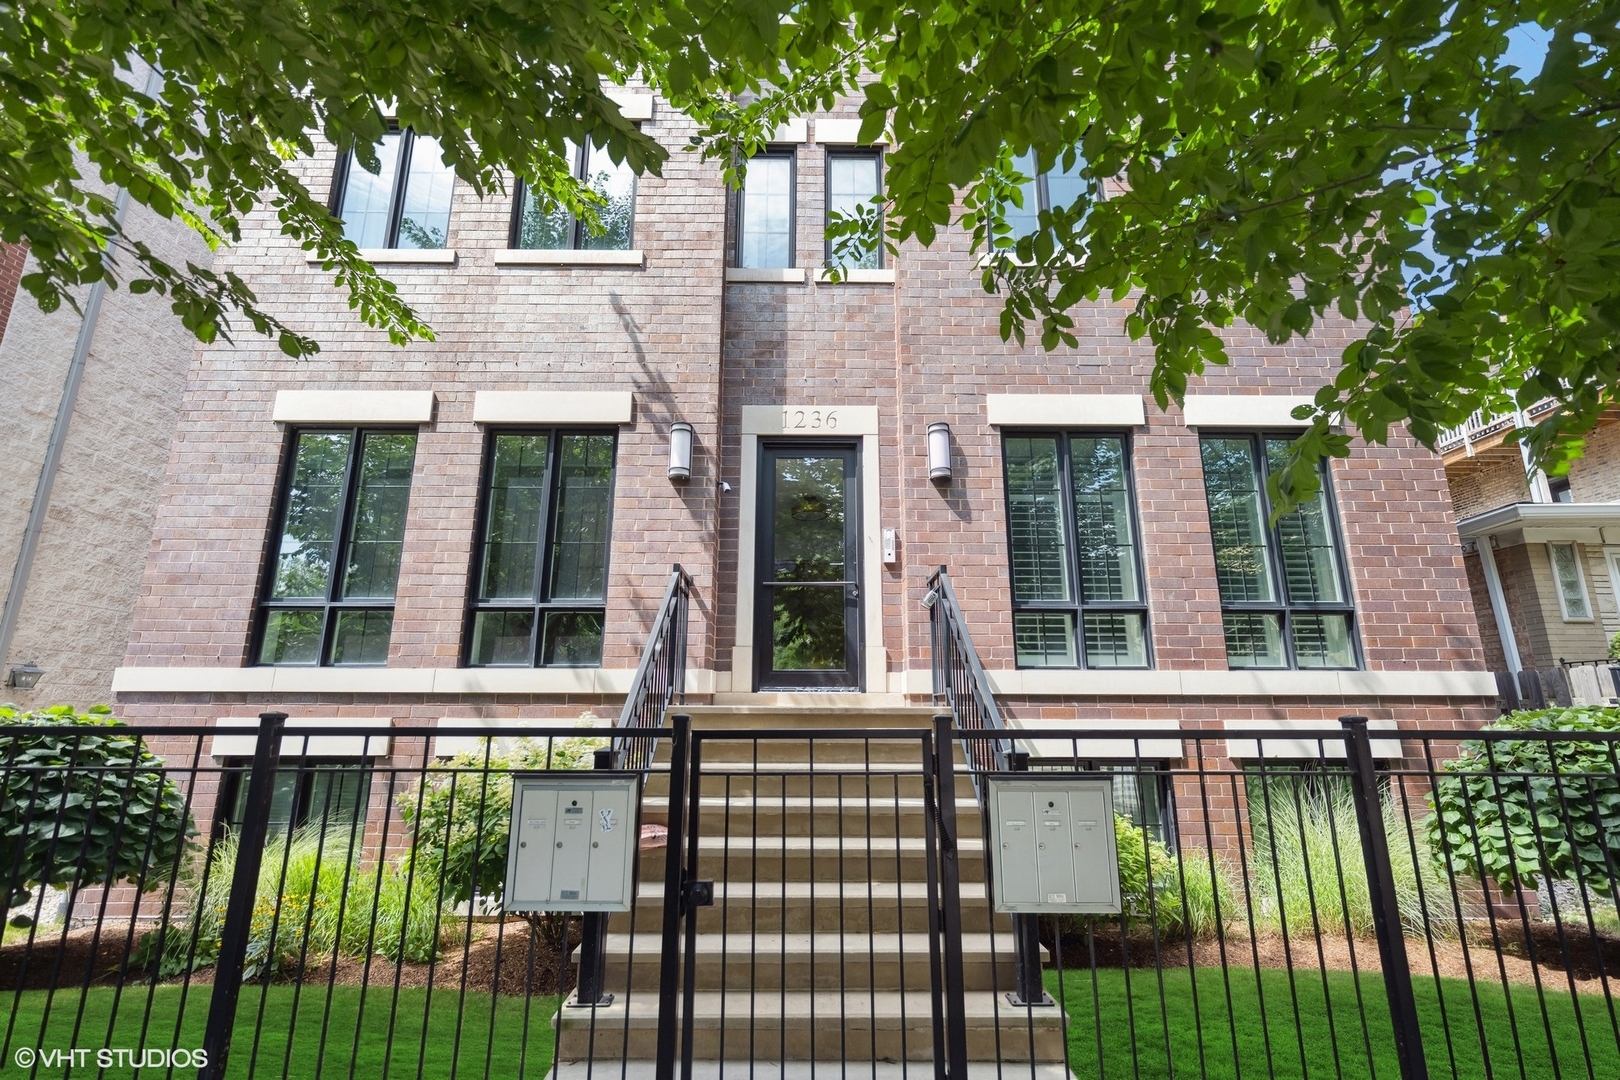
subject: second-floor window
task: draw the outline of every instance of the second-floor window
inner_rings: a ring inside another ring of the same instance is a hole
[[[616,441],[614,432],[568,430],[496,433],[491,438],[486,469],[485,501],[467,660],[471,666],[595,666],[601,664]]]
[[[627,163],[614,163],[604,148],[592,145],[576,146],[570,142],[564,148],[575,177],[603,199],[603,204],[598,207],[599,229],[595,230],[560,206],[550,204],[526,184],[519,184],[512,240],[512,247],[523,249],[624,250],[631,249],[635,194],[635,174]]]
[[[1288,436],[1229,434],[1203,436],[1201,450],[1229,668],[1356,668],[1354,613],[1326,474],[1317,497],[1270,524],[1271,508],[1265,485],[1269,472],[1282,466],[1291,440]]]
[[[826,203],[829,221],[835,213],[847,218],[856,217],[858,212],[874,209],[874,201],[881,193],[881,155],[875,151],[855,152],[829,152],[827,162],[827,196]],[[826,253],[826,264],[858,269],[874,269],[882,266],[882,244],[876,244],[851,256],[847,250],[836,251],[834,242],[829,240]]]
[[[1017,432],[1004,436],[1004,459],[1012,585],[1014,644],[1019,667],[1144,667],[1148,665],[1147,620],[1135,526],[1127,438],[1121,433]]]
[[[1080,174],[1085,162],[1077,155],[1072,167],[1065,169],[1060,159],[1051,170],[1037,174],[1035,154],[1027,152],[1015,158],[1015,166],[1021,174],[1034,178],[1022,186],[1022,206],[1007,205],[1004,210],[1015,240],[1034,234],[1039,227],[1039,214],[1057,207],[1068,208],[1091,190],[1091,183]]]
[[[773,152],[757,155],[750,160],[738,202],[737,266],[747,268],[785,268],[794,266],[795,171],[793,154]]]
[[[271,665],[381,665],[387,661],[417,438],[414,432],[351,429],[298,431],[284,483],[276,546],[264,589],[257,660]]]
[[[442,161],[438,140],[407,131],[387,133],[376,148],[380,171],[373,173],[363,169],[355,152],[341,159],[334,187],[333,210],[343,220],[345,236],[360,248],[440,249],[447,246],[455,172]]]

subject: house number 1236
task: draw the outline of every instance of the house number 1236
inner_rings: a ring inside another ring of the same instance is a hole
[[[837,430],[839,415],[837,409],[803,408],[783,408],[782,427],[784,431],[800,431]]]

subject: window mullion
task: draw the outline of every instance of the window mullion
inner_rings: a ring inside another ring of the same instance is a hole
[[[338,519],[332,548],[331,565],[326,601],[323,606],[321,636],[316,666],[324,666],[329,662],[335,629],[335,608],[342,597],[342,581],[345,574],[345,562],[350,544],[350,533],[355,507],[354,491],[364,449],[364,430],[351,429],[351,444],[341,491]]]
[[[395,181],[389,208],[388,226],[385,243],[388,248],[398,247],[398,237],[403,211],[403,202],[409,174],[411,156],[414,146],[414,131],[406,127],[400,134],[400,147],[397,160]]]
[[[1262,523],[1267,542],[1267,565],[1272,581],[1272,590],[1283,613],[1285,645],[1289,655],[1290,667],[1293,667],[1292,646],[1287,641],[1286,613],[1292,602],[1286,575],[1281,564],[1282,552],[1282,537],[1273,520],[1273,509],[1269,492],[1269,461],[1266,453],[1264,432],[1250,435],[1251,453],[1255,455],[1260,505],[1264,516]]]
[[[1071,434],[1066,431],[1057,432],[1059,499],[1068,566],[1069,590],[1067,611],[1074,624],[1075,659],[1076,667],[1086,668],[1086,647],[1084,611],[1085,598],[1081,574],[1079,543],[1074,496]]]

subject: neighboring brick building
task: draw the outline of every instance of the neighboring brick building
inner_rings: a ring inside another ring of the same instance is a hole
[[[1503,439],[1514,426],[1515,417],[1487,418],[1449,434],[1441,446],[1487,661],[1495,672],[1562,672],[1545,681],[1566,684],[1576,699],[1614,696],[1617,690],[1605,667],[1590,663],[1608,658],[1611,638],[1620,633],[1620,424],[1609,416],[1588,439],[1583,455],[1561,479],[1527,472],[1521,449]]]
[[[646,95],[627,96],[627,109],[672,152],[665,169],[615,205],[614,234],[592,246],[571,226],[449,185],[425,144],[390,144],[401,173],[384,185],[322,154],[299,166],[437,334],[403,349],[360,325],[328,278],[261,213],[222,260],[272,308],[323,342],[318,358],[293,362],[259,339],[200,350],[188,380],[117,696],[129,719],[208,722],[267,710],[395,724],[616,715],[673,562],[694,575],[689,690],[740,704],[762,689],[860,690],[885,700],[928,700],[927,577],[945,564],[1007,715],[1018,723],[1299,725],[1365,712],[1381,723],[1472,723],[1496,712],[1440,459],[1403,435],[1332,464],[1329,501],[1273,530],[1262,524],[1266,440],[1298,429],[1289,412],[1328,378],[1350,331],[1330,324],[1304,343],[1280,348],[1241,330],[1230,335],[1233,364],[1194,382],[1185,409],[1160,414],[1147,395],[1152,353],[1121,331],[1127,306],[1099,300],[1076,311],[1080,347],[1047,353],[1001,340],[999,298],[985,294],[964,234],[858,267],[842,285],[822,280],[827,197],[846,203],[871,187],[881,155],[853,145],[853,113],[792,123],[742,195],[728,195],[716,169],[682,150],[694,127]],[[668,478],[672,424],[695,430],[690,480]],[[929,427],[948,424],[950,478],[930,480]],[[623,181],[592,159],[581,168],[621,196]]]
[[[113,289],[106,293],[74,388],[73,360],[85,320],[67,305],[47,316],[18,285],[28,259],[23,246],[0,246],[0,355],[5,407],[0,421],[0,459],[6,463],[7,498],[0,500],[0,682],[0,700],[30,707],[69,702],[82,707],[112,701],[112,674],[124,656],[165,467],[196,343],[160,296]],[[196,234],[134,205],[126,227],[170,263],[210,266],[211,252]],[[10,685],[10,671],[31,661],[44,671],[32,692]],[[42,487],[53,440],[59,442],[52,480]],[[32,533],[32,560],[21,557]]]

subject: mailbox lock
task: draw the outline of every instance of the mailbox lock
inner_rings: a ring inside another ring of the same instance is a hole
[[[601,844],[597,841],[593,841],[592,846],[594,848],[599,848]]]
[[[560,849],[564,846],[562,841],[556,841],[556,847]]]
[[[520,841],[519,846],[521,848],[526,848],[527,844],[526,841]]]

